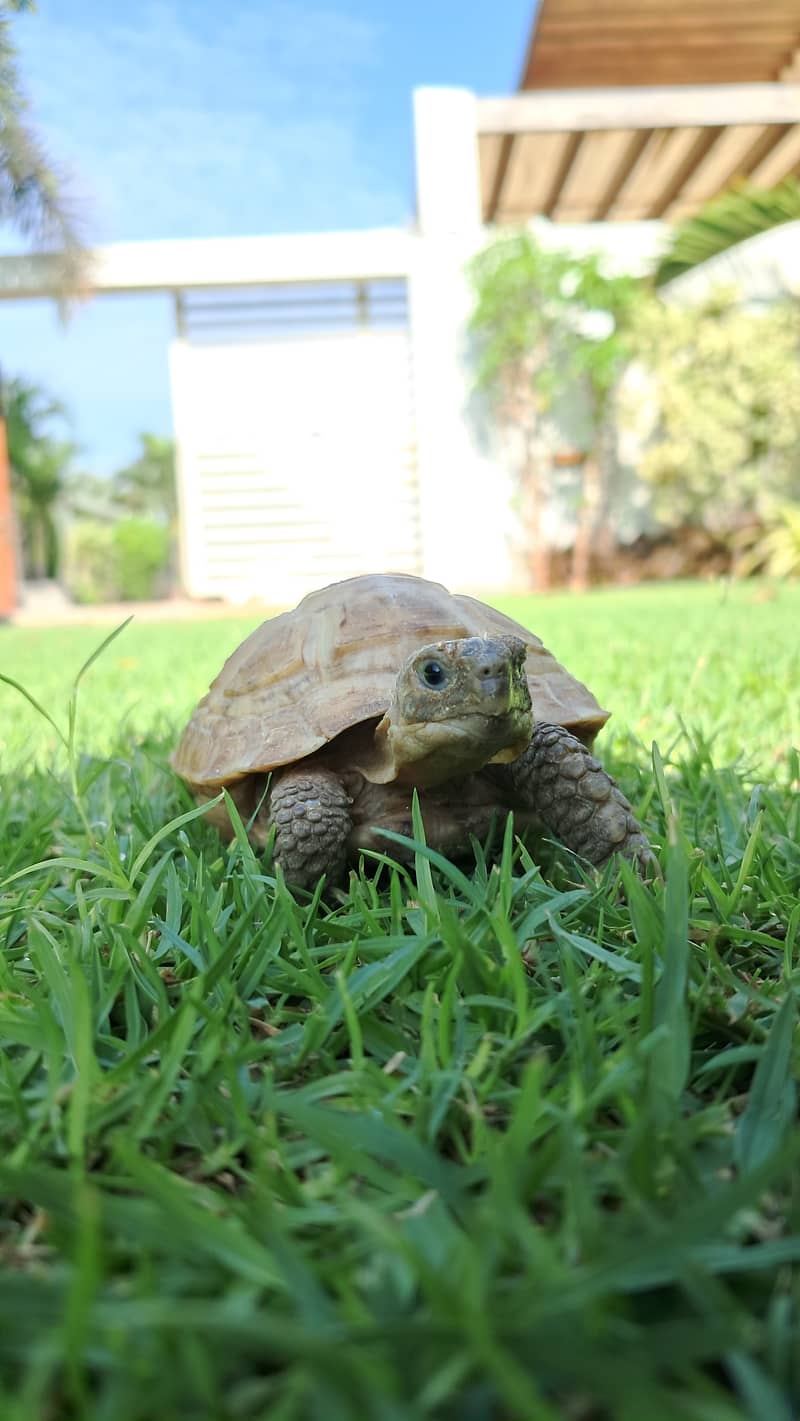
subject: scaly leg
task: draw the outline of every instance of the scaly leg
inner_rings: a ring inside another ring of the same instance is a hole
[[[333,771],[314,767],[292,768],[274,775],[269,795],[266,816],[268,825],[275,828],[274,855],[292,885],[312,889],[322,875],[326,874],[329,882],[340,874],[345,864],[347,843],[352,824],[349,808],[351,802],[340,779]]]
[[[641,873],[653,871],[655,861],[645,835],[624,795],[585,745],[563,727],[542,723],[536,725],[528,748],[516,761],[492,771],[510,791],[512,798],[534,812],[545,828],[573,851],[596,866],[602,866],[616,853],[634,861]]]

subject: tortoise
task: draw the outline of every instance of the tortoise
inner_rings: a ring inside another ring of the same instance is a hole
[[[591,753],[593,739],[608,717],[589,690],[560,665],[535,635],[497,610],[469,596],[453,595],[437,583],[401,573],[357,576],[308,594],[295,609],[266,620],[235,650],[191,716],[171,763],[201,801],[228,789],[254,844],[263,844],[274,829],[274,856],[292,885],[310,888],[324,875],[333,882],[361,849],[388,849],[382,828],[411,836],[413,790],[417,790],[428,845],[452,856],[469,848],[470,836],[485,837],[497,816],[513,809],[516,828],[538,827],[599,868],[617,852],[634,861],[640,871],[652,861],[647,841],[627,799]],[[225,834],[233,832],[222,803],[208,815]]]

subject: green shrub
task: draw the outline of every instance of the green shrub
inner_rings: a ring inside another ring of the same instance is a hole
[[[159,577],[166,569],[170,551],[170,536],[167,528],[151,519],[143,518],[126,518],[115,524],[112,529],[114,568],[119,598],[123,600],[148,600],[157,594]]]
[[[69,592],[77,603],[92,604],[116,600],[118,592],[115,574],[113,539],[113,525],[94,520],[82,520],[70,526],[66,540],[64,567],[64,581]]]
[[[735,544],[738,554],[734,567],[736,574],[744,576],[759,572],[775,578],[800,577],[800,503],[774,501],[766,503],[762,513],[762,520],[752,528],[744,530]]]
[[[161,593],[170,555],[170,536],[167,528],[153,520],[142,518],[127,518],[115,523],[104,523],[94,520],[82,520],[71,527],[67,540],[64,581],[71,595],[79,604],[121,600],[126,601],[147,600]]]
[[[800,435],[800,329],[796,307],[785,303],[754,311],[740,306],[731,293],[716,292],[704,306],[642,305],[637,314],[636,335],[640,361],[649,378],[636,390],[625,393],[621,414],[638,432],[643,445],[638,471],[651,493],[653,513],[665,527],[699,526],[718,536],[728,536],[747,522],[759,522],[764,502],[793,503],[799,499]]]

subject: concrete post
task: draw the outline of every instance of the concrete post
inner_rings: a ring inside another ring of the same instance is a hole
[[[414,90],[413,99],[416,174],[417,223],[419,232],[427,237],[477,234],[481,226],[480,180],[478,155],[476,98],[469,90],[426,87]]]
[[[463,90],[425,88],[414,92],[414,110],[417,193],[417,240],[409,291],[418,451],[424,573],[454,589],[490,590],[507,586],[511,576],[509,541],[511,522],[509,478],[481,449],[471,406],[474,377],[469,360],[467,325],[472,301],[465,265],[487,239],[482,226],[475,95]]]

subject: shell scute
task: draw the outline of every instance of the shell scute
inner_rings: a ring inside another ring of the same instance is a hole
[[[563,725],[589,740],[608,718],[590,691],[557,661],[534,634],[504,614],[474,598],[451,594],[439,584],[405,574],[376,574],[349,579],[311,593],[294,609],[265,621],[230,656],[191,717],[173,757],[173,768],[196,789],[209,791],[309,756],[347,730],[385,714],[400,666],[422,645],[461,637],[511,635],[521,637],[527,645],[526,668],[536,719]]]

